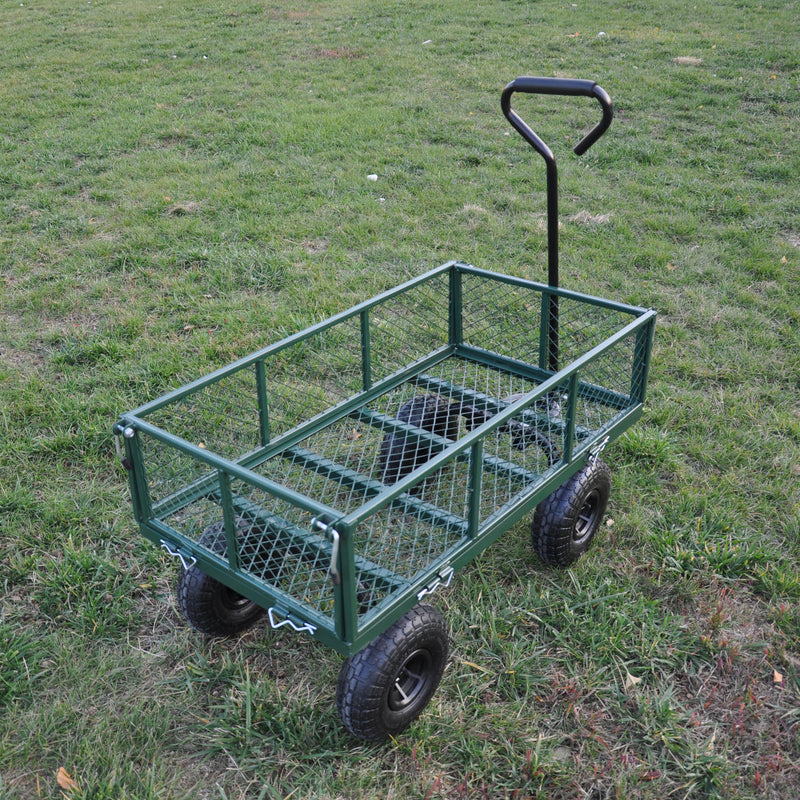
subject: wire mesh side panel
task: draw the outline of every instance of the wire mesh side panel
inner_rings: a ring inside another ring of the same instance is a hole
[[[635,312],[614,308],[569,296],[557,298],[557,315],[550,319],[545,293],[545,332],[541,331],[543,296],[540,290],[466,273],[462,278],[462,298],[463,338],[466,343],[530,365],[545,367],[546,362],[541,353],[542,341],[558,340],[559,367],[564,368],[619,331],[635,318]]]
[[[330,541],[315,529],[312,523],[312,514],[266,492],[262,489],[240,480],[232,480],[231,485],[234,511],[236,515],[240,569],[249,576],[258,579],[320,613],[332,618],[334,609],[333,587],[329,578],[332,550]]]
[[[206,529],[220,520],[222,515],[219,505],[211,498],[218,487],[216,471],[206,463],[143,433],[139,433],[137,439],[144,466],[147,489],[152,508],[152,517],[192,539],[197,539]]]
[[[330,618],[332,627],[334,597],[329,575],[332,551],[331,543],[312,523],[313,514],[245,480],[232,477],[228,480],[232,514],[235,521],[239,570],[250,578],[262,582]],[[152,504],[152,519],[158,520],[233,566],[228,550],[227,537],[224,525],[223,498],[217,469],[141,432],[138,437]]]
[[[469,457],[461,459],[452,459],[444,466],[419,482],[393,504],[373,514],[355,530],[355,543],[359,613],[365,614],[399,591],[404,591],[414,582],[431,574],[434,564],[463,542],[467,534]]]
[[[229,459],[234,459],[257,448],[261,442],[259,422],[259,406],[256,371],[252,365],[244,369],[229,372],[216,380],[210,381],[192,393],[181,397],[148,413],[146,419],[163,430],[201,448],[208,450]]]
[[[462,311],[462,333],[464,343],[534,366],[539,363],[541,320],[541,293],[532,289],[478,275],[466,273],[461,277]]]
[[[360,321],[357,316],[350,317],[320,331],[298,339],[265,359],[266,386],[269,438],[274,439],[295,427],[335,406],[362,389],[362,367]]]
[[[226,370],[189,392],[180,393],[168,403],[145,413],[148,421],[175,436],[230,460],[235,460],[356,395],[381,380],[425,357],[448,343],[448,275],[443,273],[389,297],[361,314],[353,314],[312,332],[300,334],[260,359]]]
[[[466,343],[525,364],[539,367],[542,380],[554,374],[548,347],[555,342],[558,368],[565,369],[616,334],[636,318],[638,311],[615,307],[590,299],[568,296],[557,296],[557,313],[550,316],[547,293],[465,273],[463,277],[463,336]],[[576,411],[576,438],[573,445],[600,433],[623,410],[639,402],[632,397],[631,382],[636,354],[636,335],[632,333],[582,368]],[[566,383],[549,396],[549,417],[558,424],[566,407]],[[543,310],[546,327],[542,331]]]
[[[597,438],[605,432],[618,416],[624,413],[639,401],[631,395],[631,385],[635,368],[637,333],[633,333],[619,340],[611,347],[581,368],[579,375],[579,383],[575,417],[576,429],[576,440],[580,442],[593,437]]]
[[[637,317],[636,312],[602,306],[570,297],[561,297],[559,304],[559,351],[562,369],[621,330]],[[601,373],[609,380],[596,384],[610,388],[622,378],[628,380],[632,371],[626,354],[619,351],[617,357],[619,364],[615,368],[610,362]],[[625,394],[629,390],[626,385]]]
[[[369,314],[369,345],[371,378],[373,383],[387,378],[402,368],[406,368],[427,355],[448,344],[449,338],[449,273],[443,273],[435,276],[392,298],[371,308]]]

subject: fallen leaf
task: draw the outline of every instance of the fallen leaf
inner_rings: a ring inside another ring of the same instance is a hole
[[[783,685],[783,674],[774,669],[773,674],[773,683],[776,685]]]
[[[66,792],[70,792],[75,791],[78,787],[76,782],[63,767],[60,767],[57,772],[56,779],[59,786]]]
[[[487,668],[476,663],[469,661],[465,660],[461,662],[463,665],[471,667],[478,670],[482,672],[489,673],[492,671]]]
[[[626,674],[624,686],[626,690],[628,690],[640,683],[641,683],[642,679],[631,675],[626,669]]]

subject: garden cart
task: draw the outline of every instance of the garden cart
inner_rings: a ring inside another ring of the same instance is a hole
[[[335,695],[343,726],[360,738],[379,741],[396,735],[422,712],[440,681],[448,656],[448,633],[442,616],[427,600],[511,526],[533,511],[533,546],[545,563],[566,566],[588,548],[603,518],[610,489],[609,469],[599,457],[604,447],[638,419],[643,408],[656,312],[561,289],[558,280],[557,175],[553,153],[510,106],[514,92],[590,97],[601,103],[602,119],[574,150],[581,155],[601,136],[612,120],[609,95],[591,81],[524,77],[511,82],[502,94],[502,109],[512,126],[545,158],[547,170],[549,276],[547,285],[453,261],[216,371],[120,417],[114,428],[129,477],[135,515],[143,535],[180,560],[177,604],[193,627],[210,636],[235,635],[266,615],[271,626],[309,635],[346,656]]]

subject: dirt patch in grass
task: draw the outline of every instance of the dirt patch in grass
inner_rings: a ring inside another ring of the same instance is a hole
[[[800,233],[791,230],[783,232],[783,237],[787,243],[796,248],[800,249]]]
[[[316,48],[311,51],[311,57],[319,59],[333,59],[356,60],[364,57],[364,54],[346,47],[342,48]]]
[[[609,223],[611,219],[611,214],[607,213],[599,214],[593,214],[585,210],[583,210],[568,218],[571,221],[582,226],[595,227],[605,225]]]

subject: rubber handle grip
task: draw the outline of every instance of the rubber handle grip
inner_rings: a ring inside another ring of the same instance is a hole
[[[505,116],[524,138],[538,150],[541,140],[530,136],[532,131],[511,108],[511,97],[516,92],[534,94],[573,96],[584,96],[597,99],[602,106],[602,119],[573,149],[578,156],[584,153],[605,133],[613,118],[613,109],[609,95],[594,81],[579,79],[539,77],[526,76],[517,78],[506,86],[501,97],[501,107]]]

